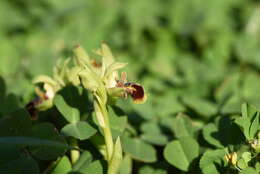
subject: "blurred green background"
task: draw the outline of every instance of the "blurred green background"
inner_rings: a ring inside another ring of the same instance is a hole
[[[207,116],[215,113],[216,109],[222,112],[239,112],[240,103],[245,100],[259,106],[260,92],[259,94],[260,84],[259,74],[260,66],[260,7],[257,1],[249,0],[126,0],[97,0],[93,1],[77,0],[1,0],[0,5],[0,73],[6,84],[6,94],[14,93],[20,97],[17,102],[23,104],[30,99],[33,89],[31,79],[39,74],[51,75],[53,66],[58,58],[65,58],[71,55],[70,51],[73,45],[80,43],[88,52],[99,47],[101,42],[105,42],[110,46],[118,61],[130,63],[127,70],[130,81],[142,82],[149,93],[149,101],[145,109],[160,108],[158,115],[166,115],[189,109],[196,110],[201,104],[203,108],[199,115]]]
[[[260,7],[258,1],[250,0],[119,0],[97,0],[93,1],[75,0],[0,0],[0,74],[2,78],[0,83],[5,83],[0,92],[2,114],[18,106],[22,106],[32,98],[34,88],[31,82],[32,78],[40,74],[51,75],[53,66],[58,58],[65,58],[71,55],[71,48],[79,42],[88,51],[99,48],[101,42],[107,43],[114,53],[117,60],[129,63],[126,70],[130,81],[142,83],[148,92],[148,100],[146,104],[135,106],[121,105],[129,112],[133,109],[146,120],[162,118],[180,112],[192,113],[193,119],[202,122],[219,113],[227,114],[240,112],[240,103],[247,101],[260,107],[260,80],[259,76],[260,64]]]
[[[22,107],[33,98],[34,90],[32,79],[40,74],[51,75],[53,66],[59,58],[66,58],[72,55],[71,50],[74,45],[79,43],[89,52],[98,48],[102,42],[108,43],[118,62],[129,62],[126,70],[129,81],[140,83],[144,86],[148,94],[148,101],[142,105],[134,105],[128,101],[121,100],[118,105],[127,113],[132,133],[141,139],[155,146],[160,160],[153,167],[160,163],[167,167],[171,166],[162,157],[162,147],[174,138],[189,135],[195,136],[203,150],[207,147],[212,148],[202,139],[201,131],[203,126],[214,121],[218,115],[227,115],[240,113],[240,104],[246,101],[260,108],[260,3],[256,0],[91,0],[0,0],[0,116],[9,113],[18,107]],[[182,124],[173,119],[180,111],[192,118],[187,121],[186,116]],[[147,164],[135,162],[135,171]],[[170,130],[166,133],[160,131],[161,125]],[[141,173],[148,173],[144,167]],[[176,125],[185,127],[181,129]],[[188,127],[185,122],[189,122]]]

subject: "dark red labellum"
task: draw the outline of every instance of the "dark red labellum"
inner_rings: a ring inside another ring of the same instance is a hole
[[[135,90],[133,90],[129,93],[135,102],[139,103],[140,101],[140,103],[144,102],[145,98],[145,95],[144,88],[140,85],[133,83],[127,83],[129,84],[125,84],[128,86],[134,89]]]

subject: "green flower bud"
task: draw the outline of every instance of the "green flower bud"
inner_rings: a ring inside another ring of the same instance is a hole
[[[79,76],[81,80],[82,84],[84,87],[85,88],[93,92],[96,91],[98,90],[96,89],[100,86],[100,82],[97,75],[88,68],[85,68],[83,71],[79,72]]]
[[[76,45],[73,50],[74,56],[74,60],[75,60],[77,65],[81,67],[85,67],[83,66],[87,65],[89,66],[90,64],[90,60],[88,55],[85,51],[80,45]]]
[[[76,86],[80,85],[79,73],[81,70],[81,68],[79,67],[75,67],[71,68],[68,72],[67,77],[69,82],[73,84],[75,86]]]

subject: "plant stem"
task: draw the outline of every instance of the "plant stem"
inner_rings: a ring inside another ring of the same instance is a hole
[[[106,126],[103,128],[105,141],[107,150],[107,156],[108,160],[107,158],[108,164],[108,174],[115,174],[117,173],[113,170],[113,166],[110,165],[112,165],[111,162],[113,156],[114,148],[113,140],[109,122],[108,113],[105,105],[103,109],[101,109],[105,112],[103,113],[105,124]]]
[[[76,164],[75,163],[78,159],[80,155],[80,152],[77,150],[74,149],[70,151],[71,156],[71,160],[72,164]],[[71,138],[71,146],[76,147],[74,148],[78,148],[77,139],[73,138]]]
[[[108,113],[105,103],[101,101],[99,97],[96,97],[96,100],[94,101],[94,105],[97,118],[99,124],[103,130],[104,137],[106,148],[106,159],[108,163],[108,174],[116,174],[115,170],[110,170],[114,167],[112,166],[111,165],[111,161],[113,157],[114,147],[114,145],[111,131],[110,126],[109,120]]]
[[[109,118],[108,117],[108,113],[105,105],[101,106],[101,109],[103,116],[105,124],[104,128],[103,126],[104,136],[107,152],[107,160],[110,161],[112,157],[113,153],[113,149],[114,147],[112,135],[110,128]]]

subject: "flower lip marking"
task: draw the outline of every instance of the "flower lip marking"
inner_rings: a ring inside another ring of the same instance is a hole
[[[36,90],[37,96],[32,100],[28,103],[27,103],[25,107],[28,112],[30,115],[32,120],[36,120],[38,119],[37,110],[38,112],[37,106],[41,105],[42,103],[50,98],[48,95],[48,92],[45,92],[41,91],[38,87],[34,90]],[[50,91],[49,94],[51,94]]]
[[[140,85],[136,83],[130,82],[126,82],[126,73],[124,72],[122,72],[121,76],[121,80],[117,80],[117,87],[120,87],[125,89],[125,93],[123,95],[124,98],[127,98],[127,94],[128,94],[133,98],[134,102],[140,104],[145,102],[146,100],[146,96],[144,90],[144,88]]]
[[[136,83],[128,82],[123,85],[128,89],[131,89],[126,91],[131,95],[131,96],[133,99],[135,103],[143,103],[145,100],[146,99],[143,87],[140,85]]]
[[[25,107],[28,112],[30,115],[32,120],[37,120],[37,111],[36,106],[42,103],[43,101],[43,99],[37,96],[37,97],[28,103]]]

